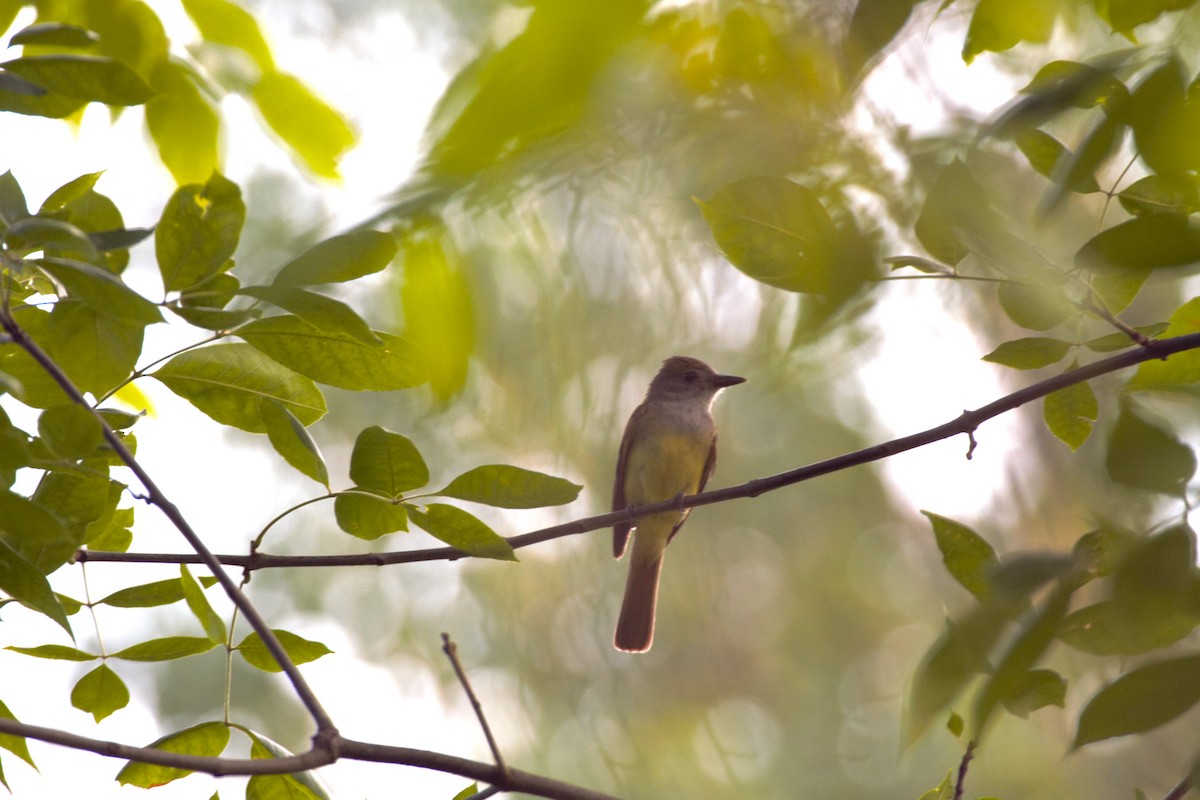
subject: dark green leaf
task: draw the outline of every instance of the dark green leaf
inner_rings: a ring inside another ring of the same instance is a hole
[[[1133,92],[1126,117],[1133,129],[1138,155],[1152,172],[1162,175],[1181,175],[1200,169],[1200,148],[1194,134],[1200,123],[1200,102],[1186,87],[1185,66],[1175,54],[1163,59],[1160,66],[1149,73]]]
[[[172,303],[167,306],[170,311],[190,324],[203,329],[214,331],[228,331],[259,317],[259,309],[245,309],[231,310],[183,306]]]
[[[1125,210],[1134,215],[1167,214],[1184,216],[1200,210],[1200,192],[1193,181],[1179,177],[1159,175],[1149,175],[1138,180],[1120,192],[1118,198]]]
[[[435,494],[505,508],[533,508],[570,503],[576,499],[582,487],[563,479],[507,465],[489,465],[472,469],[452,480],[450,484]]]
[[[408,515],[404,506],[373,493],[365,494],[358,493],[366,490],[356,488],[355,491],[339,494],[335,499],[335,517],[339,528],[345,532],[362,539],[372,540],[387,534],[407,530]]]
[[[168,202],[156,229],[156,255],[165,291],[187,290],[227,268],[238,243],[246,212],[239,188],[215,171],[205,184],[191,184],[178,188]]]
[[[25,647],[9,646],[4,649],[33,657],[54,660],[62,660],[78,662],[90,661],[99,658],[99,656],[76,648],[62,645],[49,644],[33,647]]]
[[[1149,422],[1126,405],[1122,410],[1109,437],[1106,466],[1109,476],[1116,481],[1132,487],[1179,496],[1195,473],[1197,464],[1195,453],[1172,432]]]
[[[2,63],[4,69],[54,94],[89,102],[96,101],[111,105],[125,106],[143,104],[154,94],[137,74],[123,63],[110,58],[76,55],[35,55],[22,57]]]
[[[229,741],[230,728],[221,722],[207,722],[165,736],[151,743],[149,747],[170,752],[206,757],[215,757],[221,755]],[[117,782],[123,785],[133,785],[142,788],[151,788],[163,785],[191,774],[190,770],[133,762],[129,762],[121,769],[116,778]]]
[[[1088,382],[1082,382],[1054,391],[1043,399],[1043,419],[1049,430],[1073,450],[1077,450],[1090,436],[1099,412],[1098,401]],[[1077,365],[1073,363],[1069,369],[1074,369]]]
[[[1067,165],[1075,162],[1074,155],[1057,139],[1038,129],[1032,129],[1022,133],[1014,140],[1035,171],[1061,184],[1071,170],[1067,169]],[[1089,193],[1099,191],[1099,187],[1092,173],[1081,173],[1070,177],[1071,182],[1065,184],[1067,190],[1082,193]]]
[[[753,279],[785,290],[808,293],[828,293],[834,286],[836,229],[829,214],[813,191],[784,178],[759,177],[743,179],[724,187],[706,201],[697,202],[721,250],[733,265]]]
[[[420,453],[412,442],[402,435],[388,431],[378,426],[370,426],[359,433],[351,456],[350,477],[358,487],[388,498],[399,498],[406,492],[425,486],[429,480],[428,469]]]
[[[82,458],[93,453],[103,442],[103,432],[99,423],[88,409],[77,404],[67,404],[46,409],[38,418],[38,434],[45,445],[54,455],[64,459]]]
[[[928,511],[921,511],[930,521],[947,570],[960,584],[978,598],[985,598],[992,591],[987,574],[997,563],[996,553],[990,544],[967,526]]]
[[[44,575],[31,563],[23,557],[5,541],[0,538],[0,588],[13,598],[51,618],[70,633],[71,629],[64,610],[52,590]]]
[[[1056,363],[1066,357],[1072,346],[1071,342],[1045,337],[1028,337],[1003,343],[982,359],[1018,369],[1036,369]]]
[[[94,232],[89,231],[88,236],[97,250],[104,251],[126,249],[133,246],[150,237],[154,232],[152,228],[121,228]]]
[[[26,199],[20,185],[10,171],[5,171],[0,177],[0,231],[16,222],[29,216]]]
[[[408,505],[409,516],[413,522],[443,542],[469,555],[502,560],[517,561],[516,556],[510,544],[473,515],[455,507],[441,504],[430,504],[423,512]]]
[[[99,396],[109,391],[128,378],[135,367],[142,350],[145,324],[126,320],[99,311],[84,303],[73,300],[63,300],[55,304],[50,316],[50,324],[44,340],[44,348],[67,374],[79,389]]]
[[[244,286],[238,293],[266,301],[293,314],[323,332],[344,335],[359,342],[373,346],[381,345],[382,341],[369,327],[365,321],[349,306],[333,298],[295,286],[271,286]]]
[[[37,216],[31,216],[11,224],[3,234],[3,240],[8,250],[20,255],[24,255],[34,251],[45,250],[60,254],[76,256],[86,261],[95,262],[100,258],[99,252],[85,231],[73,224],[65,221]]]
[[[163,321],[162,316],[156,305],[130,289],[119,277],[104,269],[82,262],[56,258],[43,258],[32,263],[54,277],[63,287],[69,296],[75,297],[98,312],[131,322],[146,325]]]
[[[354,391],[386,391],[416,387],[428,379],[421,372],[422,363],[409,342],[391,334],[376,332],[384,345],[367,344],[342,334],[327,333],[295,316],[277,316],[251,322],[236,330],[237,335],[280,363],[318,382]]]
[[[318,243],[282,267],[273,280],[275,286],[296,286],[346,282],[384,269],[396,255],[397,245],[393,236],[376,231],[366,230],[335,236]]]
[[[32,498],[36,503],[59,519],[66,531],[64,539],[55,539],[46,534],[40,537],[26,533],[28,543],[38,542],[36,552],[31,549],[26,555],[34,558],[38,566],[48,571],[66,562],[78,547],[107,527],[117,513],[116,507],[125,488],[123,484],[106,478],[102,470],[107,468],[107,463],[96,459],[82,462],[85,469],[78,474],[55,472],[43,476]]]
[[[9,41],[9,46],[28,45],[44,45],[83,48],[91,47],[99,41],[99,37],[88,29],[75,25],[59,22],[45,22],[30,25],[12,35]]]
[[[313,661],[333,651],[321,643],[308,640],[285,630],[273,629],[275,635],[293,663],[299,665]],[[235,648],[250,665],[265,672],[280,672],[281,668],[267,649],[257,633],[251,633],[240,642]]]
[[[141,662],[154,662],[175,660],[207,652],[217,645],[212,640],[206,637],[173,636],[153,639],[140,643],[113,653],[112,657]]]
[[[101,664],[83,676],[76,684],[71,693],[71,702],[74,707],[92,715],[97,723],[101,721],[116,711],[127,706],[130,698],[129,691],[120,677],[105,664]]]
[[[1179,716],[1200,701],[1200,655],[1191,655],[1157,662],[1131,670],[1098,692],[1089,702],[1080,715],[1079,726],[1073,746],[1077,748],[1103,739],[1151,730]]]
[[[67,524],[54,510],[52,500],[49,507],[41,501],[36,493],[32,499],[4,490],[0,494],[0,537],[34,568],[47,575],[65,563],[80,543],[81,535],[70,529],[77,526]],[[73,483],[69,477],[47,474],[42,479],[41,486]]]
[[[269,398],[261,398],[259,402],[259,413],[273,448],[292,466],[303,474],[322,484],[328,488],[329,483],[327,467],[318,447],[302,423],[282,404]]]
[[[267,431],[259,410],[260,398],[270,398],[284,405],[305,426],[324,416],[326,408],[323,396],[311,380],[295,373],[266,356],[250,345],[232,343],[214,345],[178,354],[151,375],[218,422],[256,433]]]
[[[1200,224],[1182,216],[1167,214],[1144,214],[1102,231],[1082,246],[1075,256],[1076,266],[1093,271],[1132,269],[1148,271],[1154,269],[1186,265],[1200,261]]]
[[[1010,695],[1004,698],[1004,706],[1011,713],[1024,718],[1034,711],[1050,705],[1064,708],[1067,680],[1053,670],[1037,669],[1025,673],[1012,683]]]

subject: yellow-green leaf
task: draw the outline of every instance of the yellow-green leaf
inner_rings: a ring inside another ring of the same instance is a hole
[[[206,722],[165,736],[152,743],[149,747],[169,752],[205,757],[215,757],[221,755],[229,741],[230,729],[222,722]],[[134,762],[130,762],[121,769],[116,778],[117,782],[123,785],[132,785],[142,788],[151,788],[163,785],[191,774],[191,770]]]

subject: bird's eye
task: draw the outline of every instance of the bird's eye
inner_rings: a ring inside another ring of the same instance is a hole
[[[682,377],[684,381],[688,383],[694,383],[698,376],[696,372],[689,370],[684,373]]]

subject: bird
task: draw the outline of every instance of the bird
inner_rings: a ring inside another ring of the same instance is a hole
[[[714,470],[717,454],[717,432],[710,408],[721,389],[745,382],[746,378],[718,373],[698,358],[677,355],[667,358],[650,384],[643,402],[634,410],[626,426],[617,459],[612,508],[616,511],[694,494],[702,491]],[[615,524],[613,528],[613,554],[618,559],[623,556],[634,528],[627,580],[613,644],[620,651],[635,653],[649,651],[653,640],[658,589],[665,549],[689,515],[690,509],[680,508]]]

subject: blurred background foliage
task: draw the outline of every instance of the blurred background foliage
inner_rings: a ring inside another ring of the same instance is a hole
[[[245,3],[267,31],[303,29],[313,17],[335,51],[396,7],[453,78],[429,118],[421,163],[362,225],[394,229],[402,251],[387,279],[355,298],[378,326],[401,329],[428,355],[428,387],[383,395],[330,391],[331,412],[313,431],[336,464],[365,424],[379,423],[413,438],[445,479],[473,465],[502,461],[565,476],[587,487],[580,502],[563,510],[482,515],[504,534],[606,510],[621,429],[662,357],[685,352],[750,380],[717,403],[722,452],[713,487],[768,475],[936,424],[1043,375],[980,367],[976,359],[1038,327],[1053,286],[1003,298],[989,280],[952,280],[956,246],[984,268],[1023,247],[1068,270],[1079,248],[1122,211],[1100,190],[1133,182],[1121,170],[1158,127],[1127,117],[1136,137],[1096,142],[1103,98],[1070,110],[1035,91],[1008,109],[978,106],[979,85],[1027,86],[1044,63],[1116,54],[1099,69],[1144,78],[1166,50],[1179,54],[1179,137],[1192,135],[1197,13],[1188,3],[1058,0],[647,3],[639,0]],[[602,531],[521,550],[521,565],[470,561],[256,576],[250,587],[265,611],[338,619],[365,657],[415,687],[436,676],[448,707],[463,703],[439,652],[441,630],[455,637],[510,764],[629,797],[916,798],[956,766],[965,744],[936,721],[915,744],[901,746],[905,695],[923,654],[972,598],[947,575],[920,504],[968,523],[1001,552],[1068,549],[1099,522],[1144,534],[1179,515],[1179,499],[1115,484],[1100,436],[1070,452],[1029,408],[982,428],[973,461],[959,441],[925,459],[852,470],[756,498],[699,509],[667,558],[656,648],[636,658],[609,646],[624,575]],[[1193,713],[1151,734],[1069,751],[1080,707],[1122,664],[1058,645],[1046,661],[1070,680],[1065,706],[995,721],[971,768],[968,793],[1009,798],[1162,795],[1191,769],[1199,723]],[[714,241],[704,207],[738,180],[783,176],[808,189],[830,218],[825,284],[787,292],[733,269]],[[281,170],[240,176],[251,212],[238,256],[247,274],[309,244],[334,213],[316,191]],[[263,102],[262,74],[291,85],[252,39],[228,40],[198,24],[208,41],[196,55],[222,90]],[[302,514],[273,530],[265,549],[292,552],[358,551],[325,515]],[[1130,401],[1195,437],[1194,397],[1118,398],[1119,380],[1094,381],[1104,431]],[[1154,275],[1122,318],[1137,325],[1163,321],[1188,294],[1186,274]],[[247,673],[235,694],[239,705],[288,746],[302,747],[306,732],[281,720],[278,697]],[[329,177],[352,134],[324,116],[335,149],[309,151],[266,106],[259,112],[312,174]],[[203,659],[191,659],[161,681],[163,713],[191,721],[214,692],[176,693],[177,679],[212,683]],[[1036,149],[1038,125],[1096,160],[1072,171]],[[972,68],[945,82],[921,55],[949,43]],[[889,272],[884,257],[925,252],[941,264],[927,273]],[[1105,322],[1076,315],[1065,323],[1074,342],[1112,332]],[[391,103],[390,87],[425,75],[379,75],[368,102]],[[181,183],[198,156],[175,157],[159,143],[163,160]],[[1151,171],[1187,175],[1193,196],[1196,161],[1155,163]],[[920,233],[936,210],[952,242]],[[462,751],[483,754],[475,728],[462,728]],[[92,1],[97,18],[139,4]],[[375,546],[428,545],[417,533]],[[199,149],[206,164],[220,161],[217,144]]]

